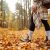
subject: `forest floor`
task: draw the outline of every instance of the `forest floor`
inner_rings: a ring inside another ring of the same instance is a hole
[[[28,30],[22,30],[18,31],[10,30],[6,28],[0,28],[0,50],[45,50],[50,50],[50,49],[49,49],[50,47],[49,45],[49,48],[48,48],[44,42],[46,33],[44,28],[42,26],[42,28],[38,30],[36,28],[35,31],[33,33],[32,37],[32,41],[30,42],[23,42],[19,40],[22,40],[26,37],[28,32],[30,31]]]

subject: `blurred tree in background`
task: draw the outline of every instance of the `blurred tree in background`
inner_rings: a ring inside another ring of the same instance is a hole
[[[18,28],[20,29],[29,28],[30,23],[30,19],[31,9],[31,0],[21,0],[21,3],[16,3],[16,14],[18,22]]]
[[[17,2],[15,6],[16,6],[16,12],[14,13],[9,10],[8,4],[6,3],[6,1],[2,0],[0,1],[0,19],[1,19],[1,23],[0,23],[2,27],[6,27],[6,24],[8,28],[12,28],[17,30],[20,30],[25,28],[29,28],[29,25],[30,25],[30,14],[31,14],[31,0],[21,0],[21,2],[20,3]],[[20,0],[19,1],[20,1]]]
[[[0,26],[3,27],[8,27],[8,22],[7,21],[9,14],[9,8],[7,3],[6,2],[6,1],[1,0],[0,3],[0,13],[1,11],[0,16]]]

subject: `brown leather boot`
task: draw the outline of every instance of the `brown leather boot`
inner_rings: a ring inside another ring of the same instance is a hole
[[[50,40],[48,40],[46,44],[46,46],[50,46]]]
[[[48,37],[46,35],[46,38],[44,42],[45,46],[47,46]]]
[[[48,37],[46,35],[46,41],[45,39],[46,43],[48,41]]]

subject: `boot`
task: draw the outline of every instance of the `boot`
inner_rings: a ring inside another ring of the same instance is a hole
[[[50,31],[47,31],[46,43],[46,46],[50,46]]]

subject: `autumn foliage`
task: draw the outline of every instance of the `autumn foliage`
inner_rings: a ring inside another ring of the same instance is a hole
[[[33,32],[32,41],[30,42],[24,42],[20,41],[20,40],[25,38],[29,30],[27,30],[15,31],[3,28],[0,28],[0,50],[46,50],[47,48],[44,43],[45,37],[45,32],[40,30],[38,31],[39,30],[35,30],[34,34]]]

